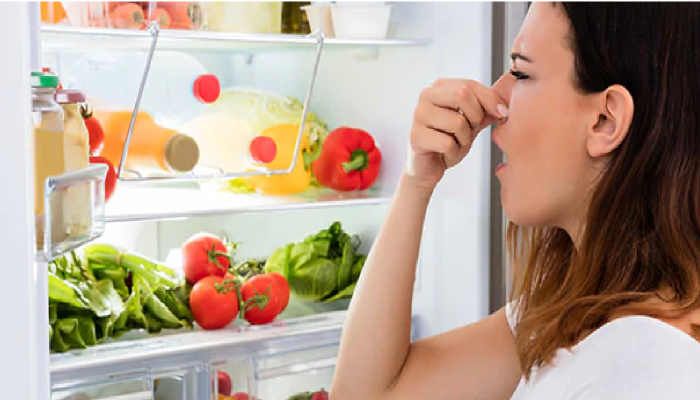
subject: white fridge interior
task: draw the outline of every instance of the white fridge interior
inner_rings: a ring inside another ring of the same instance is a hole
[[[312,201],[291,197],[282,200],[256,199],[233,204],[231,198],[218,198],[191,182],[175,185],[187,195],[173,196],[160,185],[145,184],[147,191],[120,183],[114,199],[106,208],[107,226],[99,241],[117,244],[158,259],[177,262],[178,248],[186,238],[197,232],[228,233],[239,245],[239,257],[266,257],[274,248],[303,239],[339,220],[347,232],[360,235],[365,254],[379,230],[405,162],[413,110],[421,90],[441,77],[473,79],[490,83],[496,70],[494,51],[505,51],[494,43],[494,4],[478,2],[392,2],[389,38],[408,39],[404,42],[325,43],[309,108],[332,128],[349,125],[369,131],[375,138],[383,154],[382,172],[375,187],[362,196],[336,196],[326,201]],[[27,134],[7,134],[0,155],[6,164],[1,173],[8,181],[3,218],[14,233],[5,233],[9,265],[34,265],[34,269],[18,274],[18,283],[1,294],[6,313],[31,335],[4,330],[2,342],[18,344],[8,351],[2,381],[8,397],[45,399],[51,384],[55,399],[75,394],[76,388],[110,386],[123,381],[133,397],[151,399],[155,374],[162,377],[156,399],[196,399],[218,369],[229,371],[239,389],[267,400],[284,399],[295,392],[310,390],[299,377],[329,385],[344,313],[316,316],[259,329],[248,329],[236,339],[207,332],[189,332],[163,338],[122,342],[104,351],[97,349],[71,355],[49,355],[46,337],[45,263],[34,262],[30,204],[32,185],[27,79],[32,38],[27,22],[31,14],[25,4],[2,4],[0,9],[8,22],[1,28],[5,37],[19,37],[19,42],[1,44],[9,61],[0,66],[3,75],[23,78],[6,80],[3,87],[17,99],[0,111],[8,130]],[[486,317],[492,307],[491,288],[502,283],[492,281],[493,238],[491,230],[494,215],[500,215],[500,205],[492,203],[492,145],[488,128],[479,136],[466,160],[446,175],[432,200],[423,234],[413,307],[415,338],[430,336]],[[186,53],[196,58],[227,87],[247,86],[304,99],[314,62],[314,46],[262,46],[240,52],[236,45],[199,40],[156,49],[154,60],[164,49]],[[71,36],[45,29],[41,35],[41,65],[56,71],[69,86],[73,76],[80,80],[76,64],[99,52],[147,52],[147,47],[128,48],[132,37],[110,38],[106,43],[84,34]],[[106,86],[139,89],[138,76],[121,76],[103,81]],[[149,80],[157,79],[160,71],[151,69]],[[193,209],[201,215],[188,217]],[[149,363],[139,370],[138,362]],[[220,347],[206,347],[216,341]]]

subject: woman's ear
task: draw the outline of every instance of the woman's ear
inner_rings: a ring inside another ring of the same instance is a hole
[[[587,150],[590,156],[594,158],[603,157],[614,151],[622,142],[626,137],[632,121],[634,112],[634,104],[633,99],[628,90],[624,87],[620,85],[612,85],[603,92],[596,96],[599,103],[598,108],[598,119],[590,130],[587,139]]]

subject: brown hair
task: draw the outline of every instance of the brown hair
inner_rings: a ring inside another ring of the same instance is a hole
[[[529,378],[533,368],[548,363],[559,348],[569,348],[616,316],[635,314],[656,317],[677,317],[700,307],[700,51],[700,3],[563,3],[558,6],[570,22],[570,46],[574,54],[575,85],[585,93],[599,93],[615,83],[629,90],[635,102],[635,112],[627,137],[612,155],[591,196],[584,232],[575,247],[566,231],[558,228],[532,228],[509,225],[507,235],[509,255],[516,271],[512,294],[517,318],[516,343],[524,373]],[[700,327],[693,326],[694,333],[700,334]]]

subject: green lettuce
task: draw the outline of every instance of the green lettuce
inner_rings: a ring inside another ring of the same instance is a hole
[[[357,235],[350,235],[344,232],[339,222],[334,222],[330,227],[306,238],[301,242],[288,244],[273,251],[265,263],[265,272],[276,272],[282,274],[288,281],[291,293],[300,300],[329,302],[351,297],[363,265],[365,256],[357,253],[361,241]]]

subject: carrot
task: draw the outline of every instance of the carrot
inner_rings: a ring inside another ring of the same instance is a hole
[[[66,11],[63,7],[61,2],[53,1],[42,1],[40,4],[41,21],[46,23],[50,23],[55,24],[60,22],[67,17]]]
[[[144,10],[148,21],[150,22],[154,21],[158,23],[159,27],[165,29],[170,28],[172,24],[172,19],[170,14],[163,8],[157,7],[150,9],[147,6]]]
[[[159,2],[158,6],[166,10],[172,18],[172,29],[201,29],[203,22],[203,11],[200,5],[196,2]]]
[[[105,8],[107,13],[111,13],[113,11],[118,7],[125,4],[126,3],[121,1],[118,1],[114,2],[105,2],[104,4],[104,8]]]
[[[143,26],[145,19],[143,10],[139,5],[132,3],[126,3],[117,7],[109,13],[112,24],[115,28],[130,29],[138,29]]]

